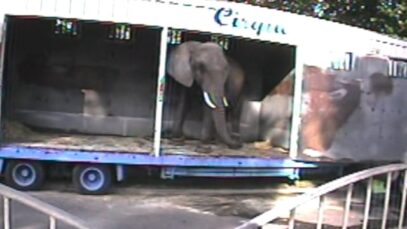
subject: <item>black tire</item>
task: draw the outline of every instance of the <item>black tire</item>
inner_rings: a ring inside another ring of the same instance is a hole
[[[72,181],[74,186],[77,191],[82,194],[93,195],[99,195],[108,193],[109,190],[112,184],[112,172],[110,167],[106,165],[94,164],[80,164],[75,166],[73,170]]]
[[[40,162],[36,161],[15,160],[6,161],[5,178],[5,183],[9,186],[18,190],[27,191],[40,189],[44,183],[45,179],[45,170],[43,166]]]

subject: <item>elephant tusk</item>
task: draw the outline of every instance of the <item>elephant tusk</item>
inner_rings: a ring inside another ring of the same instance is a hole
[[[229,105],[228,101],[227,101],[226,97],[223,97],[223,102],[225,107],[228,107]]]
[[[339,89],[329,93],[330,97],[334,100],[340,100],[344,98],[347,94],[348,93],[346,89],[342,88],[343,89]]]
[[[216,107],[216,105],[212,102],[208,93],[204,91],[204,98],[205,102],[210,108],[215,109]]]

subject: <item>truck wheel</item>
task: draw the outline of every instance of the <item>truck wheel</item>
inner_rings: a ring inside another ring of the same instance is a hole
[[[74,166],[76,167],[73,170],[73,183],[77,191],[82,194],[91,194],[95,195],[106,194],[111,186],[112,182],[112,173],[110,167],[105,165],[93,164],[82,164]]]
[[[31,190],[35,190],[39,189],[43,185],[45,178],[45,171],[43,166],[40,162],[34,161],[12,160],[6,162],[5,179],[6,184],[16,189],[26,191]]]

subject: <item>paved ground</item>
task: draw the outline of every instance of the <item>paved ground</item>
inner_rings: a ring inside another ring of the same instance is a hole
[[[211,181],[199,179],[191,181],[160,182],[152,181],[122,185],[114,189],[112,194],[101,196],[84,196],[75,193],[69,182],[56,182],[46,186],[45,190],[29,193],[40,199],[65,210],[85,220],[94,228],[101,229],[142,228],[155,229],[214,229],[233,228],[248,219],[271,208],[278,203],[304,190],[313,186],[313,184],[305,182],[296,187],[291,186],[284,182],[280,185],[272,185],[281,181],[266,180],[255,183],[251,180],[229,181],[223,180]],[[17,204],[13,206],[13,218],[14,228],[31,229],[47,228],[46,217]],[[325,209],[324,222],[331,226],[324,228],[341,228],[345,192],[330,196],[326,201],[327,205]],[[297,211],[297,220],[301,221],[301,225],[296,228],[315,228],[318,201],[311,201]],[[355,193],[349,223],[352,227],[359,228],[363,214],[363,206],[359,197],[365,191],[361,190]],[[379,228],[381,222],[373,222],[374,218],[380,219],[382,213],[381,209],[372,209],[370,217],[372,221],[371,228]],[[383,198],[372,199],[380,204],[383,202]]]
[[[34,196],[55,206],[63,209],[87,221],[93,228],[104,229],[114,228],[119,229],[124,228],[175,229],[192,228],[197,229],[232,228],[238,225],[244,220],[254,216],[272,206],[277,194],[275,190],[276,186],[252,185],[247,181],[233,182],[218,181],[214,182],[199,179],[194,181],[160,182],[155,181],[142,184],[132,184],[122,185],[114,189],[112,194],[101,196],[84,196],[75,193],[69,182],[58,182],[47,185],[43,191],[29,192]],[[18,204],[14,204],[13,209],[13,228],[33,229],[46,228],[47,217]],[[65,226],[61,228],[70,228]]]

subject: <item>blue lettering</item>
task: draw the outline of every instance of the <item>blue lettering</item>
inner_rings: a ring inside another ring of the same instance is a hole
[[[270,23],[248,20],[242,17],[239,17],[239,13],[234,11],[230,7],[229,9],[223,8],[219,8],[216,12],[214,16],[215,22],[221,26],[231,26],[235,28],[246,29],[250,29],[254,31],[257,35],[261,35],[263,32],[270,33],[275,33],[279,34],[286,35],[286,31],[284,27],[279,25],[274,25]],[[228,22],[232,21],[229,23],[224,20],[229,18]]]
[[[263,27],[264,24],[261,22],[253,22],[251,28],[256,31],[256,34],[259,35],[261,34]]]
[[[216,13],[214,18],[217,23],[222,26],[228,25],[227,23],[223,23],[221,20],[221,17],[230,17],[232,15],[233,11],[234,10],[230,9],[220,8]]]
[[[232,24],[233,27],[239,27],[238,22],[238,18],[234,18]]]

